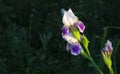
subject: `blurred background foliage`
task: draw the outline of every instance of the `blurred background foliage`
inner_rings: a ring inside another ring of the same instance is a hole
[[[70,53],[66,51],[66,43],[62,38],[61,34],[62,20],[61,22],[62,17],[60,12],[61,8],[69,9],[70,8],[72,9],[76,16],[78,16],[81,21],[83,21],[86,27],[85,33],[87,36],[90,42],[89,47],[93,57],[97,63],[101,68],[104,72],[106,74],[108,74],[108,70],[103,62],[102,58],[101,57],[101,40],[103,36],[104,29],[107,25],[109,27],[108,29],[107,38],[108,38],[113,42],[113,46],[114,48],[117,46],[116,52],[113,54],[114,64],[116,64],[116,66],[117,74],[120,74],[119,70],[120,64],[120,48],[119,44],[117,47],[118,41],[120,38],[120,29],[117,27],[120,27],[120,10],[119,6],[120,1],[118,0],[18,0],[0,0],[0,74],[98,74],[92,66],[89,61],[85,59],[80,55],[76,57],[71,55]],[[117,26],[114,29],[113,26]]]

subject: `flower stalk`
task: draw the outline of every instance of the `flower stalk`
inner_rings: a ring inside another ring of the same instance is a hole
[[[104,74],[102,71],[95,62],[92,57],[88,48],[85,48],[87,53],[84,52],[85,55],[87,55],[87,58],[85,59],[87,59],[91,62],[94,67],[100,74]],[[83,55],[82,53],[80,54]],[[83,57],[84,57],[85,56],[83,56]]]
[[[85,58],[89,60],[93,65],[96,70],[101,74],[104,74],[102,71],[95,62],[92,57],[88,47],[89,41],[85,35],[84,34],[85,26],[79,19],[78,21],[78,17],[74,15],[74,14],[70,8],[68,11],[67,11],[63,9],[62,10],[63,17],[62,21],[64,25],[63,24],[62,31],[62,36],[65,41],[67,41],[67,45],[66,50],[71,52],[72,55],[76,56],[80,54]],[[109,68],[110,74],[114,74],[114,72],[112,68],[112,62],[111,57],[113,49],[112,44],[108,39],[106,45],[105,43],[105,48],[103,48],[102,52],[101,50],[103,57],[104,61],[108,68]]]
[[[92,58],[91,56],[89,59],[97,71],[101,74],[103,74],[102,70],[99,68]]]
[[[111,66],[109,69],[110,74],[114,74],[114,72]]]
[[[107,43],[106,41],[105,46],[101,52],[102,52],[103,58],[103,59],[109,70],[110,74],[114,74],[114,72],[112,66],[112,62],[111,58],[113,49],[111,41],[107,40]]]

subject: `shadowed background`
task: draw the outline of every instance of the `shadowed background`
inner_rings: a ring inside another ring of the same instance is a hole
[[[90,42],[89,47],[92,55],[95,60],[95,61],[104,72],[106,74],[108,74],[108,70],[103,61],[101,57],[101,38],[102,40],[104,30],[103,29],[107,26],[111,27],[113,26],[120,27],[120,10],[119,6],[120,1],[118,0],[65,0],[15,0],[0,0],[0,74],[97,74],[96,70],[93,67],[88,60],[85,59],[80,55],[76,57],[71,55],[71,53],[66,51],[66,42],[62,39],[61,32],[61,27],[63,26],[61,13],[60,12],[61,8],[63,8],[67,9],[71,8],[75,14],[82,21],[83,21],[86,27],[85,32],[85,34],[88,38]],[[117,47],[116,46],[117,43],[120,38],[120,29],[112,28],[108,28],[107,38],[109,38],[113,43],[113,47]],[[120,50],[119,45],[117,51],[112,57],[115,61],[114,62],[116,65],[117,74],[119,74]],[[116,58],[113,57],[115,56]]]

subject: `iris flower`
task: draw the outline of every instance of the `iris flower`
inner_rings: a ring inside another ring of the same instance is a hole
[[[84,24],[80,21],[79,22],[77,15],[76,17],[70,8],[68,11],[63,11],[64,14],[63,15],[62,21],[65,27],[69,27],[73,26],[77,27],[80,31],[82,34],[84,32],[85,28]]]
[[[111,56],[113,49],[111,41],[107,40],[107,41],[105,45],[105,46],[102,51],[102,55],[105,57],[111,57]]]
[[[85,28],[84,24],[80,21],[79,22],[78,17],[75,16],[71,9],[70,9],[67,11],[64,10],[63,12],[63,16],[62,21],[64,25],[63,24],[62,31],[62,36],[68,43],[67,44],[67,48],[66,46],[67,51],[70,51],[72,55],[79,55],[82,49],[81,44],[80,46],[79,40],[75,38],[72,32],[73,31],[75,31],[73,30],[77,28],[81,34],[82,33],[83,33],[85,29]]]
[[[103,57],[104,61],[108,68],[109,68],[110,74],[114,74],[114,70],[112,68],[112,62],[111,57],[113,49],[111,41],[107,40],[106,44],[105,45],[105,46],[101,52],[102,52]]]

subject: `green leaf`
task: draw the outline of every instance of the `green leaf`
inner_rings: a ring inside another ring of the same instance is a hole
[[[103,36],[101,40],[101,50],[104,46],[104,44],[106,40],[108,31],[108,27],[105,27],[104,30]]]
[[[72,32],[73,36],[78,40],[80,41],[81,40],[80,37],[80,33],[78,29],[76,27]]]

